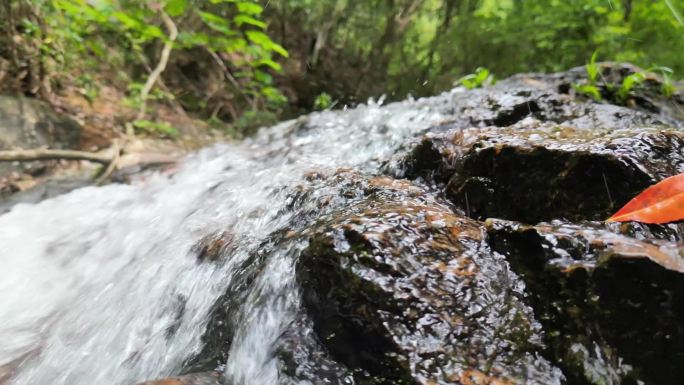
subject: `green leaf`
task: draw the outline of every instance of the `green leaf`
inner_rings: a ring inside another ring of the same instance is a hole
[[[270,102],[276,104],[283,104],[287,102],[287,98],[276,88],[272,87],[265,87],[261,89],[261,94]]]
[[[230,26],[230,21],[218,15],[209,12],[197,11],[200,17],[207,26],[216,31],[228,35],[234,35],[235,31],[232,30]]]
[[[590,84],[582,84],[584,85],[577,84],[573,84],[573,88],[578,92],[587,96],[588,96],[597,101],[601,101],[602,97],[600,90],[597,86]]]
[[[165,7],[166,12],[172,17],[176,17],[182,15],[187,10],[188,6],[188,0],[167,0]]]
[[[284,57],[288,57],[289,55],[287,51],[283,47],[276,43],[271,40],[269,36],[264,33],[259,31],[246,31],[245,33],[250,41],[262,47],[267,50],[276,52]]]
[[[594,51],[591,57],[590,61],[586,66],[586,70],[590,83],[595,84],[598,79],[599,74],[600,70],[597,64],[596,64],[598,52],[598,50]]]
[[[253,65],[257,67],[260,66],[265,66],[269,67],[274,70],[274,71],[279,72],[282,70],[282,66],[278,63],[270,59],[263,59],[256,61]]]
[[[133,126],[137,129],[144,131],[151,134],[159,134],[172,138],[178,137],[180,133],[178,129],[165,122],[156,122],[148,120],[142,119],[133,122]]]
[[[634,87],[642,83],[646,78],[644,73],[640,72],[635,73],[630,75],[624,78],[618,90],[618,96],[622,101],[626,100],[629,96]]]
[[[256,70],[254,73],[254,79],[263,84],[268,85],[272,84],[273,79],[271,75],[267,73],[262,71]]]
[[[263,12],[263,8],[259,5],[251,2],[242,1],[237,3],[237,7],[239,12],[244,14],[253,15],[258,15],[262,13]]]
[[[130,29],[135,30],[139,29],[141,27],[141,23],[124,12],[119,11],[113,13],[112,16],[126,27]]]
[[[250,16],[244,14],[240,14],[236,16],[235,16],[233,20],[239,26],[245,24],[247,24],[255,26],[259,28],[264,29],[266,28],[266,23],[265,23]]]

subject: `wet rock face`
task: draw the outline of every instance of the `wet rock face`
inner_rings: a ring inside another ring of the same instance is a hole
[[[292,189],[282,214],[288,216],[288,226],[278,230],[243,263],[211,314],[203,340],[205,348],[186,365],[182,373],[204,373],[221,367],[230,359],[231,345],[239,343],[240,309],[254,305],[247,300],[267,265],[283,251],[293,256],[295,297],[300,300],[291,311],[296,315],[271,349],[282,383],[385,385],[393,384],[450,385],[566,384],[573,385],[681,385],[684,356],[684,222],[663,225],[605,224],[601,222],[648,185],[684,171],[684,142],[681,95],[668,99],[655,91],[661,84],[654,78],[627,99],[616,100],[604,83],[604,102],[597,103],[573,92],[573,84],[584,82],[584,68],[553,75],[518,75],[487,88],[450,94],[453,114],[421,136],[403,145],[377,176],[354,170],[314,170],[304,176],[301,185]],[[202,238],[190,255],[201,263],[229,263],[235,241],[227,231]],[[617,83],[636,70],[630,66],[601,64],[606,82]],[[306,135],[309,125],[291,135]]]
[[[406,176],[425,176],[446,184],[446,195],[471,217],[478,219],[493,217],[516,220],[531,223],[558,218],[565,218],[573,220],[606,218],[642,190],[657,181],[684,171],[684,134],[677,131],[646,129],[622,130],[610,133],[590,133],[580,130],[552,125],[529,125],[504,129],[456,130],[425,136],[404,161]]]
[[[618,100],[615,93],[628,75],[644,71],[633,66],[614,63],[601,63],[601,71],[604,79],[597,86],[605,91],[602,102],[595,102],[575,91],[573,86],[587,83],[587,75],[584,66],[555,74],[520,74],[498,82],[494,86],[469,91],[455,90],[452,106],[454,115],[448,119],[448,123],[454,127],[461,129],[492,126],[505,127],[530,119],[553,123],[589,131],[625,129],[640,126],[657,126],[682,128],[684,119],[684,99],[679,92],[669,97],[662,94],[662,81],[652,74],[646,74],[646,80],[642,86],[638,87],[624,100]],[[444,128],[435,127],[438,131]]]
[[[204,373],[198,373],[177,377],[173,377],[151,381],[145,382],[138,385],[227,385],[223,382],[221,373],[217,372],[208,372]]]
[[[519,220],[530,224],[559,217],[573,220],[606,218],[645,188],[659,180],[684,171],[684,135],[677,132],[664,132],[632,131],[586,139],[571,137],[557,140],[556,133],[492,133],[483,135],[464,157],[460,166],[447,185],[447,196],[462,207],[466,207],[472,216],[479,219],[494,217]]]
[[[474,221],[454,215],[447,207],[420,196],[389,201],[369,199],[335,214],[312,230],[309,247],[302,254],[296,277],[302,288],[303,305],[311,318],[318,338],[332,357],[352,370],[358,384],[514,384],[518,383],[539,384],[561,383],[561,373],[536,353],[541,347],[539,329],[529,310],[523,303],[520,283],[508,269],[505,261],[486,247],[481,227]]]
[[[684,361],[684,329],[681,322],[684,317],[684,257],[681,246],[660,240],[638,240],[614,231],[630,233],[632,229],[605,229],[598,225],[574,225],[561,222],[549,225],[526,226],[511,222],[492,221],[488,224],[490,243],[493,248],[505,254],[512,267],[525,281],[534,313],[544,326],[547,357],[561,366],[570,383],[587,384],[679,384],[684,373],[680,363]]]

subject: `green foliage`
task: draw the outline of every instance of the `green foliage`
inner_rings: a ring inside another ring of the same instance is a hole
[[[329,108],[332,106],[333,100],[331,95],[327,93],[323,92],[316,97],[314,101],[314,110],[324,110]]]
[[[283,70],[277,60],[288,57],[288,51],[270,38],[263,16],[263,7],[255,0],[164,0],[157,2],[129,0],[9,0],[16,14],[0,16],[0,27],[9,29],[10,17],[18,19],[20,26],[14,31],[0,31],[0,47],[5,36],[19,33],[40,49],[38,53],[42,67],[54,70],[44,75],[54,84],[73,84],[90,102],[96,96],[99,83],[106,83],[118,78],[110,74],[123,72],[126,83],[117,86],[128,89],[127,103],[135,108],[141,104],[140,96],[144,83],[160,59],[161,47],[169,42],[171,32],[167,19],[178,29],[178,38],[174,41],[168,67],[177,76],[183,69],[176,66],[176,62],[192,58],[204,67],[201,74],[192,73],[196,78],[184,84],[174,83],[175,87],[154,87],[151,91],[149,99],[165,103],[177,102],[182,103],[185,99],[176,98],[175,93],[187,94],[187,87],[197,88],[202,76],[211,74],[218,70],[225,74],[222,84],[207,78],[217,95],[233,95],[232,97],[222,96],[222,100],[231,99],[238,105],[231,110],[242,110],[248,108],[279,108],[288,101],[274,85],[272,75]],[[0,48],[0,61],[8,53]],[[191,110],[201,104],[183,105]],[[23,13],[24,8],[34,10]],[[206,108],[213,107],[204,102]]]
[[[681,54],[684,50],[684,27],[672,11],[684,11],[684,1],[588,0],[567,1],[557,0],[399,0],[388,1],[313,0],[282,0],[270,2],[268,20],[286,31],[281,40],[302,63],[315,65],[319,68],[335,68],[335,74],[312,71],[309,76],[320,74],[306,94],[315,96],[320,92],[320,82],[326,82],[326,91],[342,102],[360,100],[385,93],[398,100],[407,94],[428,95],[449,88],[454,81],[470,73],[466,80],[468,86],[477,86],[475,69],[483,65],[501,77],[520,72],[545,72],[560,71],[585,64],[588,57],[600,50],[601,56],[616,61],[628,61],[646,69],[656,63],[672,68],[679,74],[684,70]],[[324,39],[321,50],[314,55],[310,45],[301,43],[313,37]],[[596,67],[596,54],[588,66],[591,82],[598,83]],[[596,89],[587,86],[586,91],[596,97]]]
[[[585,66],[588,78],[591,85],[595,85],[597,83],[600,73],[600,69],[597,63],[598,51],[594,51],[589,62]]]
[[[493,72],[502,77],[518,72],[559,71],[585,64],[587,79],[573,86],[576,92],[597,100],[607,99],[626,103],[637,90],[652,86],[650,76],[636,75],[609,82],[602,78],[599,56],[615,61],[628,61],[661,75],[661,94],[672,97],[676,91],[674,74],[684,73],[681,12],[684,8],[684,0],[651,1],[621,0],[403,0],[381,1],[324,0],[169,0],[149,1],[127,0],[9,0],[15,23],[0,10],[0,63],[15,63],[16,70],[5,77],[29,94],[48,83],[55,89],[72,84],[89,100],[95,99],[103,79],[129,91],[127,101],[133,108],[140,105],[140,90],[159,60],[161,48],[171,40],[161,10],[170,17],[179,30],[166,70],[149,95],[154,102],[181,105],[188,113],[207,119],[232,122],[235,130],[248,130],[262,120],[256,110],[287,117],[312,109],[329,109],[333,101],[351,105],[386,93],[390,99],[428,95],[451,88],[455,81],[471,89],[494,83]],[[24,78],[48,73],[49,82]],[[285,94],[294,96],[289,106]],[[11,57],[17,51],[21,60]]]
[[[670,68],[662,66],[656,66],[649,69],[649,71],[655,72],[660,74],[661,78],[661,91],[662,95],[669,98],[673,96],[676,91],[676,88],[673,83],[672,78],[673,70]]]
[[[601,73],[601,69],[597,63],[598,51],[594,51],[589,61],[585,66],[588,84],[586,83],[579,83],[573,84],[573,88],[579,93],[592,98],[596,101],[602,100],[601,90],[598,84]]]
[[[602,100],[601,91],[599,87],[593,84],[573,84],[573,88],[579,93],[590,97],[596,101]]]
[[[249,135],[253,133],[259,127],[272,125],[278,122],[278,117],[273,112],[265,111],[252,110],[244,113],[232,124],[231,133],[236,136]]]
[[[133,127],[138,131],[149,134],[158,135],[170,138],[175,138],[179,136],[179,131],[168,123],[166,122],[158,122],[142,119],[133,122]]]
[[[625,102],[629,97],[633,89],[637,86],[643,83],[646,78],[645,73],[641,72],[636,72],[625,77],[619,87],[617,91],[617,95],[620,101]]]
[[[462,85],[468,89],[479,88],[488,85],[494,84],[495,79],[488,69],[482,67],[478,67],[475,72],[476,73],[469,74],[459,79],[459,81]]]

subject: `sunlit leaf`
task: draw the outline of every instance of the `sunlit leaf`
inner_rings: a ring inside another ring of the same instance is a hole
[[[280,72],[282,69],[281,65],[274,61],[270,59],[262,59],[257,61],[253,64],[256,66],[259,66],[263,65],[269,67],[275,71]]]
[[[261,46],[267,50],[273,51],[285,57],[289,56],[288,52],[283,47],[276,43],[271,40],[269,36],[262,32],[258,31],[245,31],[246,34],[249,40],[253,43]]]
[[[250,2],[244,1],[242,1],[237,3],[237,7],[239,12],[244,14],[253,15],[257,15],[261,13],[262,13],[263,9],[260,5]]]
[[[266,28],[266,23],[265,23],[250,16],[243,14],[238,14],[240,15],[235,16],[233,20],[237,25],[241,25],[246,24],[252,25],[262,29]]]
[[[188,0],[167,0],[165,7],[166,12],[172,17],[176,17],[182,15],[186,10],[188,6]]]
[[[629,202],[616,213],[607,220],[610,222],[618,222],[635,221],[654,224],[657,223],[667,223],[682,220],[684,219],[684,173],[670,177],[648,188]]]

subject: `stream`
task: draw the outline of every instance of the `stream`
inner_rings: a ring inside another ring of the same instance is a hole
[[[0,282],[0,366],[19,364],[10,384],[85,384],[94,383],[125,384],[171,374],[198,349],[210,308],[238,272],[237,268],[271,233],[285,227],[299,213],[286,211],[288,195],[307,171],[354,167],[378,171],[377,159],[387,155],[407,137],[422,131],[443,117],[438,106],[445,96],[429,101],[406,102],[384,107],[374,103],[341,113],[326,112],[312,115],[306,123],[288,122],[260,132],[258,137],[237,145],[218,145],[204,150],[183,161],[175,175],[169,178],[159,175],[128,185],[83,188],[35,205],[20,205],[0,217],[0,269],[5,277]],[[288,309],[294,305],[290,286],[292,257],[283,252],[267,268],[261,283],[263,290],[277,292],[277,298],[257,309],[260,298],[254,298],[243,306],[255,313],[239,332],[242,343],[235,348],[226,367],[226,375],[249,384],[275,383],[276,374],[269,359],[269,349],[291,316]],[[198,264],[190,249],[201,236],[230,227],[236,240],[236,248],[227,264]]]
[[[34,204],[17,204],[0,218],[0,385],[132,385],[178,375],[176,381],[157,384],[275,385],[280,384],[493,384],[676,384],[684,369],[684,287],[683,224],[655,226],[606,224],[600,221],[652,182],[684,171],[682,103],[669,101],[657,110],[590,101],[558,91],[581,71],[556,74],[512,77],[489,89],[467,91],[461,88],[433,97],[388,104],[372,101],[349,110],[320,112],[260,130],[255,137],[236,144],[218,144],[188,156],[171,172],[147,174],[128,184],[86,187]]]

